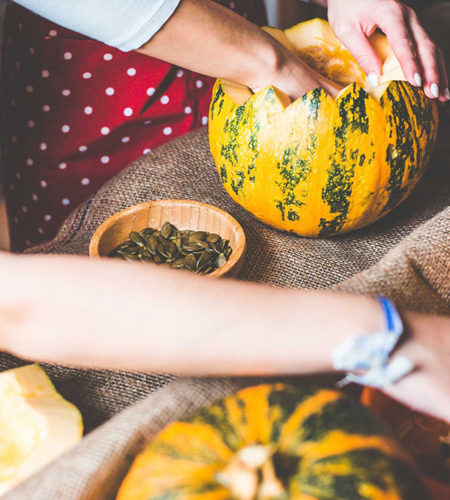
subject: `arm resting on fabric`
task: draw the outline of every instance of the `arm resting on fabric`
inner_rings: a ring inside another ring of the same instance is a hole
[[[19,256],[0,254],[0,267],[3,271],[0,292],[0,348],[24,358],[63,364],[151,372],[166,372],[191,375],[305,374],[332,371],[332,351],[350,336],[377,331],[383,326],[383,316],[378,301],[371,298],[327,291],[289,290],[224,279],[214,280],[181,271],[165,270],[151,266],[65,256]],[[450,318],[402,312],[409,336],[394,354],[410,358],[418,369],[385,391],[400,402],[450,422],[450,370]]]
[[[56,362],[146,371],[166,371],[187,374],[237,374],[319,372],[332,370],[331,353],[347,336],[378,330],[383,326],[383,316],[377,300],[332,292],[315,292],[281,289],[226,279],[217,280],[200,277],[187,271],[171,271],[152,266],[135,265],[111,260],[61,256],[17,256],[1,255],[0,266],[8,270],[0,291],[0,346],[24,356]]]

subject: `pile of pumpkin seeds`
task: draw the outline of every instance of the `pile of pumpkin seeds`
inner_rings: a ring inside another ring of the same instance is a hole
[[[229,241],[223,239],[217,234],[203,231],[179,230],[169,222],[165,222],[159,230],[146,228],[139,232],[133,231],[129,233],[129,240],[121,244],[109,253],[109,257],[118,257],[128,261],[152,262],[158,264],[164,264],[177,269],[187,269],[200,274],[209,274],[225,264],[232,252]]]

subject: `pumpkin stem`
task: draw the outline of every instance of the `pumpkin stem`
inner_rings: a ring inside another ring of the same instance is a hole
[[[273,460],[273,455],[275,451],[275,447],[268,445],[251,445],[240,450],[237,454],[223,470],[216,475],[216,479],[232,493],[233,497],[243,500],[247,500],[266,499],[278,497],[284,493],[284,489],[282,483],[276,476]]]

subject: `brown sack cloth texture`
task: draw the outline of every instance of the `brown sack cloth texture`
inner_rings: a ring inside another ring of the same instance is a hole
[[[117,211],[137,203],[154,199],[173,198],[198,200],[215,205],[229,212],[241,223],[247,236],[248,248],[241,279],[283,287],[300,288],[334,288],[351,292],[387,295],[401,306],[432,313],[450,314],[450,143],[450,112],[443,110],[440,127],[441,143],[425,176],[408,200],[377,223],[357,232],[325,240],[306,239],[278,232],[260,223],[230,199],[222,187],[209,151],[206,130],[197,131],[178,139],[139,159],[106,185],[68,218],[53,241],[32,249],[30,253],[87,254],[90,237],[101,222]],[[81,444],[3,497],[7,500],[108,500],[114,498],[116,489],[137,450],[167,423],[213,400],[251,383],[248,379],[177,380],[171,375],[134,373],[102,370],[87,370],[51,365],[44,365],[59,391],[81,409],[87,431],[91,431]],[[446,38],[450,19],[450,3],[445,3],[429,11],[427,19],[433,26],[433,32]],[[25,362],[0,352],[0,370],[19,366]]]

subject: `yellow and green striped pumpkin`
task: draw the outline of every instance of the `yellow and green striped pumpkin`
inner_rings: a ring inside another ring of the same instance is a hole
[[[302,389],[282,384],[269,384],[247,388],[214,403],[193,416],[173,423],[163,429],[147,447],[138,455],[120,488],[117,500],[260,500],[265,499],[288,500],[420,500],[426,498],[426,493],[408,457],[368,410],[334,390],[312,388]]]
[[[334,100],[320,86],[293,102],[277,88],[269,86],[254,93],[246,87],[218,79],[213,90],[209,119],[209,134],[210,148],[224,186],[233,199],[260,220],[276,228],[309,237],[328,236],[357,229],[372,223],[394,208],[407,197],[422,175],[434,147],[438,120],[436,104],[427,98],[421,89],[414,87],[405,81],[400,67],[383,35],[375,32],[371,40],[383,61],[383,73],[378,87],[372,88],[355,59],[337,39],[326,21],[316,19],[298,25],[285,31],[267,28],[270,33],[316,70],[343,87]]]

